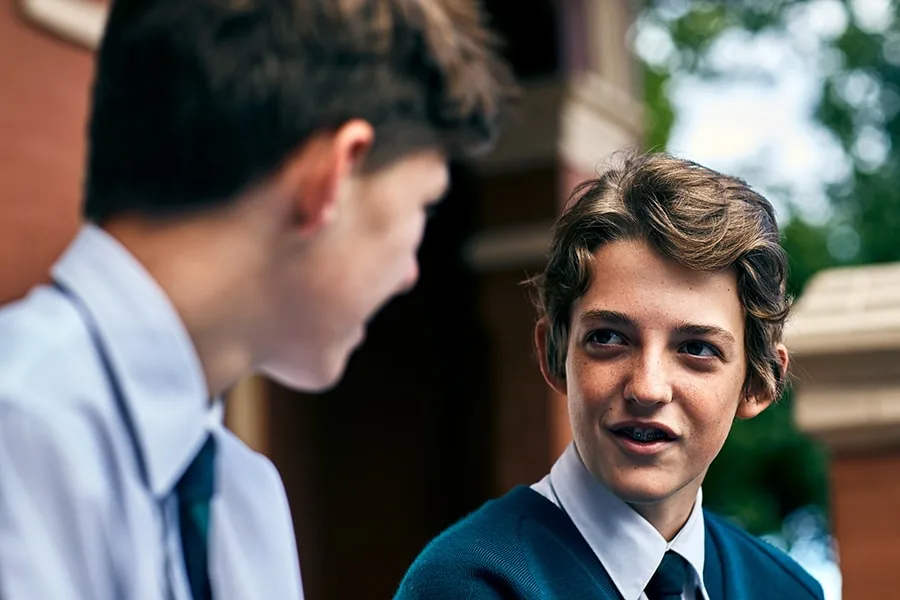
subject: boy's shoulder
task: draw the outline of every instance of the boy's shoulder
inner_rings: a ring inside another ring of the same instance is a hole
[[[479,599],[559,597],[594,597],[600,599],[618,597],[608,576],[577,529],[565,513],[534,490],[520,485],[502,497],[488,502],[449,528],[427,545],[408,571],[395,598],[404,600],[466,598]]]
[[[98,380],[102,390],[104,379],[101,365],[95,354],[90,335],[81,317],[71,304],[51,286],[38,286],[24,297],[0,308],[0,361],[4,366],[0,379],[0,403],[19,403],[21,409],[33,409],[52,400],[52,410],[57,410],[61,397],[77,397],[82,390],[96,389]]]
[[[728,574],[725,579],[741,579],[746,585],[759,588],[761,593],[769,595],[765,597],[790,599],[813,598],[819,600],[824,598],[822,587],[808,572],[786,553],[767,542],[752,535],[728,520],[704,509],[704,517],[709,538],[714,543],[723,568]],[[707,549],[707,558],[711,550]]]
[[[528,522],[537,522],[557,535],[565,536],[576,531],[566,515],[548,500],[528,487],[518,486],[502,496],[487,502],[471,513],[454,524],[437,537],[426,547],[425,552],[438,549],[441,553],[458,548],[470,550],[474,547],[484,547],[505,548],[512,544],[520,544],[523,536],[523,523]],[[467,553],[466,558],[472,560],[472,556]],[[529,537],[526,530],[525,537]]]
[[[521,521],[535,512],[535,504],[529,489],[517,488],[500,497],[488,501],[475,510],[452,525],[431,541],[422,552],[420,559],[428,560],[437,556],[443,562],[456,560],[466,562],[498,558],[497,553],[511,551],[517,540]],[[473,552],[473,549],[491,550],[489,552]]]
[[[509,595],[506,588],[513,583],[507,575],[519,561],[516,540],[516,528],[522,514],[518,490],[514,490],[499,498],[489,501],[441,533],[426,546],[407,571],[394,598],[398,600],[448,600],[452,598],[493,599]]]

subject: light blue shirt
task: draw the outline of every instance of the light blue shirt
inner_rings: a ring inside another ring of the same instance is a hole
[[[159,599],[190,600],[182,555],[174,486],[210,431],[217,439],[216,493],[211,504],[209,567],[214,600],[293,600],[303,598],[292,522],[282,482],[274,466],[223,427],[219,403],[211,404],[198,356],[184,327],[169,300],[141,265],[107,233],[86,225],[52,272],[58,286],[38,286],[25,298],[0,310],[0,599],[5,600],[104,600]],[[113,377],[122,389],[120,406],[93,336],[105,347]]]
[[[693,584],[686,582],[683,600],[709,600],[702,578],[705,555],[705,528],[702,510],[702,491],[698,490],[696,501],[687,522],[670,543],[646,520],[598,481],[584,465],[573,442],[552,467],[551,472],[531,487],[566,512],[608,573],[625,600],[647,600],[644,590],[661,562],[665,553],[670,550],[684,557],[691,567]],[[694,588],[702,590],[702,598],[695,598]]]

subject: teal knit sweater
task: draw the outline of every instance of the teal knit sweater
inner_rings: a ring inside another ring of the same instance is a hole
[[[604,568],[566,514],[538,493],[526,487],[518,487],[503,497],[488,503],[446,531],[428,545],[410,568],[400,585],[394,600],[590,599],[595,600],[623,600]],[[821,586],[788,556],[710,513],[705,512],[706,537],[705,584],[712,600],[824,600]]]

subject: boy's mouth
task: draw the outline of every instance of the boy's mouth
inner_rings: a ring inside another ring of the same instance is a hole
[[[625,426],[613,430],[614,434],[637,443],[646,444],[662,441],[673,441],[677,438],[669,431],[661,428],[651,427]]]

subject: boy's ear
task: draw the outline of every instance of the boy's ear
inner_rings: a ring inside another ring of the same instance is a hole
[[[741,419],[749,419],[757,416],[777,400],[770,392],[758,384],[755,384],[750,387],[746,397],[741,399],[737,411],[736,416]],[[789,354],[784,344],[777,344],[776,351],[780,364],[780,369],[779,380],[783,381],[787,375],[789,362]]]
[[[314,134],[282,164],[275,177],[278,193],[289,200],[292,227],[304,234],[314,233],[333,218],[337,211],[342,184],[360,167],[374,141],[374,128],[368,123],[359,119],[346,122],[336,130]]]
[[[535,347],[538,355],[541,372],[545,380],[552,389],[563,396],[567,395],[567,388],[565,379],[558,377],[552,373],[549,367],[547,350],[550,325],[547,317],[542,317],[537,323],[535,327],[534,336]]]

